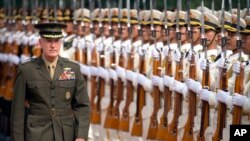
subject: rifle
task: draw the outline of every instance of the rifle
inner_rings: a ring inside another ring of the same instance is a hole
[[[172,122],[170,123],[168,127],[167,140],[176,141],[177,139],[178,132],[177,128],[178,124],[178,119],[181,114],[182,106],[182,100],[183,98],[181,93],[175,92],[174,105],[174,113]],[[178,81],[182,81],[183,83],[183,53],[181,56],[180,62],[176,62],[176,70],[175,79]],[[178,43],[178,47],[180,52],[181,44],[181,35],[179,29],[179,13],[181,6],[181,2],[182,1],[178,0],[177,7],[177,17],[176,36]]]
[[[145,104],[145,91],[142,85],[138,84],[137,90],[136,103],[136,110],[135,119],[132,128],[131,135],[134,136],[142,136],[142,120],[141,111],[143,107]],[[145,75],[146,73],[144,53],[140,55],[139,62],[139,73]],[[138,35],[140,39],[142,38],[142,34],[140,20],[142,20],[143,19],[139,19],[138,25],[138,30],[139,34]],[[137,17],[139,18],[140,0],[137,0]],[[142,45],[140,47],[142,50]],[[139,48],[138,49],[139,51]]]
[[[88,49],[87,45],[87,41],[85,37],[87,36],[85,34],[84,36],[85,44],[83,49],[82,50],[82,64],[88,65],[86,64],[88,64],[88,50],[87,47]],[[83,16],[81,18],[83,19],[84,18],[83,15],[83,9],[85,5],[84,6],[85,1],[83,0],[81,0],[81,6],[82,12],[81,16]],[[84,21],[82,21],[81,25],[83,28],[84,33],[85,31],[85,25]]]
[[[205,130],[209,125],[209,105],[207,101],[201,101],[201,118],[200,131],[198,137],[197,135],[197,140],[200,141],[205,141],[205,135],[204,137]],[[207,39],[205,38],[204,23],[204,5],[203,0],[201,1],[202,9],[202,15],[201,19],[202,25],[201,29],[202,31],[202,43],[203,47],[205,50],[205,59],[207,59]],[[210,81],[209,77],[210,77],[209,69],[209,65],[207,62],[206,68],[207,69],[203,71],[202,78],[202,84],[203,88],[208,89],[209,89]]]
[[[151,94],[153,96],[154,102],[154,107],[153,112],[150,118],[150,123],[147,136],[147,139],[156,139],[157,135],[158,128],[157,113],[160,107],[160,93],[161,93],[158,86],[153,86],[153,90]],[[150,0],[151,14],[151,35],[154,41],[155,50],[156,48],[157,50],[156,43],[156,35],[153,23],[153,0]],[[160,76],[160,71],[158,70],[160,66],[160,51],[159,53],[159,58],[153,58],[153,75],[158,76]]]
[[[217,126],[214,134],[212,138],[213,141],[218,141],[222,139],[223,128],[226,126],[226,114],[227,108],[225,103],[218,102],[218,111],[217,122]],[[224,67],[223,69],[222,67],[221,74],[220,85],[220,89],[226,91],[228,90],[228,85],[227,87],[228,82],[227,75],[227,65],[225,62]],[[224,35],[224,18],[225,14],[224,7],[224,0],[222,2],[222,18],[221,16],[222,22],[222,41],[222,47],[224,50],[224,58],[226,58],[226,48],[225,50],[226,44],[226,40],[227,40],[225,36]]]
[[[127,80],[127,87],[126,85],[127,94],[125,102],[125,106],[122,112],[122,115],[119,124],[119,130],[120,130],[128,132],[129,130],[130,117],[129,108],[130,103],[133,101],[133,92],[134,90],[132,82],[133,81]],[[128,25],[128,32],[130,36],[131,44],[131,52],[126,54],[128,58],[127,63],[126,70],[131,71],[134,69],[134,47],[132,45],[132,35],[130,19],[130,0],[127,0],[128,20],[127,27]]]
[[[235,86],[234,91],[235,89],[235,93],[238,93],[243,95],[244,85],[243,80],[244,82],[244,68],[241,66],[243,66],[241,63],[240,73],[238,74],[236,74]],[[232,112],[233,118],[232,124],[234,125],[238,125],[241,124],[242,111],[242,107],[234,105]],[[237,48],[241,48],[240,30],[240,0],[238,0],[237,17]],[[240,61],[241,57],[241,51],[239,54],[238,61]]]
[[[189,112],[187,121],[184,127],[184,132],[183,141],[192,141],[193,139],[193,132],[194,122],[194,118],[196,115],[196,102],[197,104],[196,97],[196,93],[192,92],[194,91],[189,90],[189,95],[188,99],[189,103],[189,107],[188,108]],[[188,37],[190,41],[191,45],[191,50],[192,54],[190,62],[189,71],[189,78],[194,79],[192,80],[197,80],[196,72],[196,68],[195,57],[193,45],[192,34],[190,22],[190,0],[187,0],[187,11],[188,33]]]

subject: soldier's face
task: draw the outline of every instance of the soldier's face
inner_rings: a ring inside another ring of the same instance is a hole
[[[211,44],[212,41],[217,41],[214,39],[218,38],[216,36],[216,32],[212,30],[208,30],[205,32],[205,36],[207,40],[207,44]]]
[[[218,35],[218,45],[222,46],[221,45],[221,43],[222,35],[221,30]],[[225,30],[224,33],[224,37],[228,37],[228,31]]]
[[[67,26],[65,30],[65,32],[70,34],[73,33],[74,29],[74,25],[72,21],[69,21],[65,22]]]
[[[108,37],[110,35],[109,28],[109,23],[107,22],[103,22],[103,33],[105,37]]]
[[[99,34],[100,36],[99,23],[100,22],[94,22],[93,25],[94,30],[94,34],[98,36]]]
[[[142,28],[142,36],[144,41],[148,41],[150,37],[150,26],[148,25],[143,25]]]
[[[112,29],[113,35],[116,39],[117,38],[119,37],[119,33],[118,24],[117,22],[112,22]]]
[[[228,36],[227,40],[228,38],[227,47],[228,50],[232,50],[236,49],[237,43],[237,37],[236,33],[230,32],[229,31]]]
[[[158,41],[162,39],[162,27],[160,25],[156,25],[155,27],[156,37],[157,42]]]
[[[83,25],[82,29],[84,33],[84,35],[89,35],[90,33],[90,23],[88,22],[84,22],[84,27]]]
[[[181,42],[183,42],[187,40],[187,28],[183,26],[180,27],[181,38]]]
[[[53,60],[55,58],[59,55],[60,47],[62,42],[61,39],[51,39],[43,38],[44,37],[40,38],[39,42],[41,47],[43,51],[43,54],[48,60],[51,59]]]
[[[243,40],[242,45],[242,49],[244,53],[250,55],[250,34],[245,34],[247,35],[243,35],[242,42]]]
[[[175,29],[174,27],[169,27],[169,37],[170,41],[174,39],[175,37],[175,32],[176,34]]]
[[[137,38],[139,34],[138,29],[138,25],[137,24],[133,24],[131,25],[132,29],[132,37],[133,39]]]
[[[121,26],[122,28],[122,35],[121,36],[123,40],[124,40],[128,39],[129,35],[128,34],[128,30],[127,23],[125,23],[123,22]]]
[[[194,43],[199,42],[201,37],[200,27],[198,26],[192,26],[192,38]]]

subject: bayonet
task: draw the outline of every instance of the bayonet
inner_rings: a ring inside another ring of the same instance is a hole
[[[225,21],[225,0],[222,0],[222,4],[221,11],[222,11],[221,16],[221,44],[222,48],[224,51],[223,50],[224,54],[224,58],[226,58],[226,44],[227,38],[226,38],[224,33],[225,31],[224,27]]]
[[[82,19],[81,25],[82,27],[86,26],[84,24],[84,20],[83,22],[84,18],[84,9],[83,11],[84,7],[84,0],[81,0],[81,21]],[[83,28],[83,31],[85,31],[85,28]]]
[[[89,0],[89,4],[90,14],[90,29],[91,33],[94,33],[93,29],[94,31],[93,26],[93,18],[92,20],[93,16],[92,18],[92,12],[94,8],[94,2],[96,1],[93,0]],[[93,38],[94,38],[94,37],[93,36]]]
[[[186,11],[187,15],[186,13],[187,18],[186,16],[187,20],[187,24],[188,34],[189,41],[191,45],[191,49],[193,53],[193,45],[192,34],[190,22],[190,14],[191,16],[190,11],[190,0],[185,1],[188,3],[186,3],[187,5],[187,13]]]
[[[118,0],[118,28],[120,36],[122,33],[121,24],[121,20],[120,22],[121,18],[121,12],[122,4],[122,0]],[[121,39],[121,36],[120,37]]]
[[[143,2],[143,10],[146,10],[146,0],[141,1]]]
[[[229,0],[229,13],[233,14],[232,13],[232,0]]]
[[[237,48],[240,49],[241,49],[241,45],[242,41],[241,43],[240,29],[240,0],[238,0],[237,15]],[[240,61],[242,53],[240,51],[238,60]]]
[[[250,9],[249,11],[250,5],[250,1],[248,0],[247,1],[247,15],[250,16]]]
[[[212,0],[212,7],[211,5],[212,9],[212,13],[213,15],[215,11],[214,6],[214,0]]]
[[[181,48],[180,50],[181,46],[181,35],[179,27],[179,17],[180,13],[179,15],[180,10],[180,6],[181,0],[178,0],[177,4],[177,8],[176,21],[176,37],[179,51],[181,52]]]
[[[128,32],[129,36],[130,34],[130,40],[132,37],[131,33],[132,35],[131,28],[130,18],[131,20],[130,15],[130,0],[127,0],[127,4],[126,2],[127,6],[127,16],[128,22],[127,21]],[[132,43],[132,40],[131,41]]]
[[[201,38],[203,48],[205,53],[205,58],[207,61],[207,39],[205,37],[204,20],[204,1],[202,0],[201,3],[201,24],[202,22],[201,30],[201,34],[202,40]]]
[[[56,24],[57,20],[57,0],[54,0],[54,21]]]

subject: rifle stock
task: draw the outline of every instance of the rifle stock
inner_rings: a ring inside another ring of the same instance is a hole
[[[137,90],[136,107],[137,107],[136,110],[135,120],[133,124],[131,135],[134,136],[142,136],[142,120],[141,111],[143,107],[145,104],[145,91],[142,85],[138,84]],[[139,65],[140,66],[139,71],[141,74],[145,74],[145,60],[144,56],[140,56]]]
[[[244,80],[244,69],[242,66],[240,69],[240,74],[236,74],[235,87],[235,93],[243,94],[244,86],[243,82]],[[233,125],[237,125],[241,124],[242,111],[242,107],[234,105],[232,113],[233,117],[232,125],[233,123]]]
[[[94,107],[94,100],[96,96],[96,92],[95,94],[96,88],[96,76],[92,75],[91,76],[91,81],[90,79],[91,87],[91,99],[90,97],[91,103],[90,101],[91,105],[92,110]],[[94,67],[98,66],[97,65],[97,56],[96,49],[95,47],[92,51],[92,53],[91,57],[92,57],[91,61],[91,65]]]
[[[123,110],[121,118],[119,124],[119,130],[123,131],[127,131],[127,132],[129,131],[130,119],[129,106],[130,104],[133,100],[133,94],[134,90],[132,82],[133,81],[127,80],[127,88],[126,86],[127,94],[126,99],[125,106]],[[131,53],[128,54],[128,59],[127,68],[125,69],[132,71],[134,66],[134,49],[133,47]]]
[[[163,115],[160,119],[160,124],[158,126],[157,136],[156,139],[161,140],[167,141],[165,140],[167,140],[166,137],[167,137],[166,134],[168,130],[168,112],[170,111],[171,107],[171,103],[172,91],[170,91],[169,87],[165,86],[164,87],[164,93],[163,91],[164,100]],[[165,65],[165,74],[169,76],[172,76],[172,60],[171,51],[169,51],[168,57],[164,57],[166,58],[164,59],[166,64]]]
[[[218,109],[217,126],[215,132],[212,138],[213,141],[218,141],[222,139],[223,128],[226,126],[226,114],[227,108],[225,103],[218,102]],[[227,69],[225,68],[223,68],[221,74],[220,85],[220,89],[226,91],[227,91],[227,83],[228,85],[227,76]]]
[[[200,131],[198,136],[197,137],[197,141],[205,141],[205,137],[204,132],[205,134],[205,130],[209,125],[209,105],[207,101],[202,101],[201,104],[202,102],[201,113],[201,118]],[[202,84],[203,88],[207,88],[208,89],[210,83],[209,76],[209,67],[208,64],[205,71],[203,71],[203,73]]]
[[[154,106],[153,113],[150,118],[150,125],[148,130],[147,139],[156,139],[157,135],[158,128],[157,113],[160,107],[160,91],[158,86],[153,86],[153,90],[152,94],[154,101]],[[160,71],[158,70],[160,66],[160,62],[159,58],[154,58],[153,67],[153,75],[158,75],[158,76],[160,75]]]
[[[92,109],[91,118],[91,122],[95,124],[101,124],[101,100],[104,95],[105,89],[105,81],[104,79],[99,77],[98,79],[99,79],[98,81],[96,94],[97,98],[97,104],[96,102],[93,106],[94,108]],[[100,66],[103,67],[104,67],[105,60],[104,56],[100,55]],[[103,50],[101,53],[102,54],[104,54]]]
[[[194,140],[193,137],[194,118],[196,115],[196,93],[192,92],[194,91],[189,90],[189,96],[188,101],[189,99],[189,105],[188,109],[189,111],[187,122],[184,127],[184,132],[183,141],[192,141]],[[196,74],[196,67],[195,60],[195,56],[192,52],[192,57],[190,62],[189,77],[190,78],[194,80],[196,80],[197,79]]]
[[[179,116],[181,115],[182,105],[182,98],[183,100],[182,94],[181,94],[177,92],[175,92],[174,105],[174,113],[172,122],[170,123],[168,127],[167,140],[176,141],[177,139],[178,131],[177,129]],[[176,80],[179,81],[183,81],[183,53],[182,56],[180,60],[180,62],[176,62]]]

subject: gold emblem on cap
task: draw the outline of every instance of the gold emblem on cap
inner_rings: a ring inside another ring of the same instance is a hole
[[[69,100],[71,96],[71,95],[69,91],[67,91],[65,95],[66,100]]]

